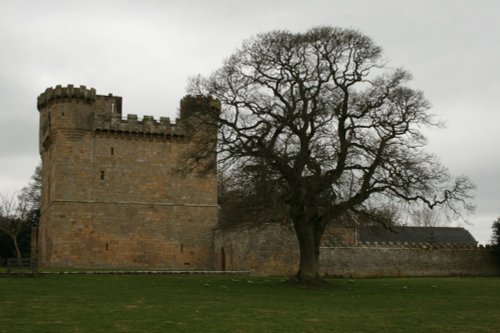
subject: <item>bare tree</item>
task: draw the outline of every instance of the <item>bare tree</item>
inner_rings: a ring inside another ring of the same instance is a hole
[[[370,38],[354,30],[328,27],[316,27],[304,33],[276,31],[259,35],[243,43],[242,47],[226,60],[223,66],[208,78],[199,77],[192,79],[188,91],[192,94],[216,97],[222,105],[222,112],[207,112],[205,120],[210,114],[219,127],[218,158],[221,166],[263,164],[273,176],[275,184],[280,186],[279,197],[288,208],[288,213],[296,231],[300,252],[300,261],[295,280],[301,283],[316,283],[321,281],[319,274],[319,246],[326,224],[349,211],[362,211],[375,202],[384,201],[414,205],[420,203],[432,208],[440,206],[456,213],[472,208],[469,203],[472,184],[467,177],[452,178],[445,167],[440,165],[435,157],[421,149],[427,144],[420,129],[439,125],[428,111],[430,106],[421,92],[405,86],[411,76],[406,70],[388,68],[381,59],[381,48],[374,44]]]
[[[258,224],[264,226],[268,224],[275,223],[289,224],[288,209],[281,199],[281,185],[276,183],[272,175],[268,173],[264,165],[255,164],[253,165],[247,165],[245,169],[237,169],[233,167],[231,172],[220,172],[218,177],[219,185],[219,197],[218,195],[220,209],[219,220],[219,225],[223,227],[228,227],[238,224]]]
[[[416,209],[411,213],[411,217],[409,219],[410,224],[415,226],[428,227],[440,227],[446,225],[449,221],[441,212],[435,209],[433,210],[426,207],[422,207],[417,209]]]
[[[21,189],[19,196],[19,200],[26,203],[28,209],[33,210],[39,210],[41,202],[42,180],[41,165],[38,165],[35,169],[34,174],[32,175],[30,183],[26,186]]]
[[[28,216],[29,211],[27,202],[22,200],[18,200],[15,195],[8,196],[0,193],[0,231],[2,231],[10,237],[14,245],[16,256],[19,260],[22,257],[20,248],[18,242],[18,236],[29,221]]]

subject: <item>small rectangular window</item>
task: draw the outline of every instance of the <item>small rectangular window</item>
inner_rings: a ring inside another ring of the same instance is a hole
[[[104,170],[101,170],[100,175],[100,179],[103,180],[104,180],[105,176],[105,174]]]
[[[110,150],[112,156],[113,154],[114,156],[114,149],[112,146]]]

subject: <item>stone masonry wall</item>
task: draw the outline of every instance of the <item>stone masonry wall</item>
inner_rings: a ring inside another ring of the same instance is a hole
[[[433,276],[487,276],[500,275],[500,268],[495,262],[490,250],[478,248],[448,248],[400,247],[394,246],[388,247],[380,246],[336,247],[321,248],[321,262],[323,274],[333,276],[356,277],[373,277],[386,276],[393,277],[410,276],[414,277]]]
[[[350,277],[403,276],[453,276],[462,275],[481,276],[500,275],[500,267],[495,264],[490,250],[481,248],[454,248],[450,246],[441,246],[431,247],[423,245],[395,245],[389,246],[381,244],[350,246],[341,245],[337,247],[326,244],[320,250],[321,275]],[[242,226],[224,230],[218,230],[215,235],[215,252],[219,253],[217,265],[221,265],[223,252],[225,256],[225,269],[249,270],[261,275],[291,275],[297,271],[299,258],[297,241],[292,228],[278,225],[271,225],[266,228],[262,228]],[[350,240],[352,235],[346,232],[346,228],[339,228],[338,231]],[[327,232],[335,234],[336,228],[332,228]]]
[[[217,213],[216,207],[208,211],[205,207],[198,207],[174,205],[170,206],[166,205],[99,203],[67,203],[61,202],[55,204],[44,233],[45,255],[45,265],[59,267],[86,267],[127,268],[138,267],[149,268],[208,269],[212,267],[212,222]]]
[[[248,227],[243,225],[234,227],[230,229],[220,229],[215,232],[214,244],[215,248],[214,252],[218,254],[216,266],[219,269],[242,271],[251,271],[256,274],[267,275],[292,275],[296,270],[298,266],[299,254],[297,241],[290,227],[279,225],[270,225],[263,227]]]

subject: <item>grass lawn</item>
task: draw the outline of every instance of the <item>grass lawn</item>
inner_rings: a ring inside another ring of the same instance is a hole
[[[116,275],[50,275],[37,278],[0,277],[0,332],[232,332],[426,332],[500,332],[500,278],[429,278],[407,279],[365,279],[361,280],[331,279],[332,289],[306,289],[282,283],[280,278],[221,276]]]

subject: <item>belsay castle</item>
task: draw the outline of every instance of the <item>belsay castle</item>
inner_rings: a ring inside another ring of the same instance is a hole
[[[148,115],[140,119],[134,114],[122,119],[122,97],[97,95],[95,89],[70,86],[49,88],[38,97],[38,109],[40,113],[40,130],[39,147],[42,159],[42,198],[39,237],[39,260],[41,265],[60,267],[155,267],[182,268],[210,268],[213,264],[213,231],[216,227],[218,216],[216,175],[212,174],[200,176],[179,172],[183,154],[197,144],[198,133],[187,130],[195,113],[208,107],[218,108],[216,101],[188,96],[181,101],[180,118],[174,123],[168,118],[161,118],[158,122]],[[212,131],[211,135],[216,135],[216,129],[198,128],[199,133]]]
[[[298,262],[298,248],[292,229],[286,226],[274,225],[264,229],[250,226],[239,226],[227,229],[218,229],[217,174],[188,172],[185,155],[216,136],[216,128],[202,121],[204,112],[221,110],[218,101],[201,97],[184,97],[180,103],[180,118],[173,122],[164,116],[157,120],[150,116],[122,115],[122,97],[110,95],[97,95],[95,89],[70,86],[49,88],[38,97],[40,120],[39,148],[42,159],[42,192],[41,215],[38,239],[38,259],[40,265],[48,267],[191,269],[206,270],[246,270],[264,274],[293,274]],[[479,247],[470,234],[464,228],[427,228],[407,227],[391,232],[375,227],[362,227],[353,219],[337,223],[326,231],[321,249],[322,274],[345,276],[491,275],[500,273],[494,263],[489,249]],[[216,159],[215,150],[207,152],[213,163]]]

